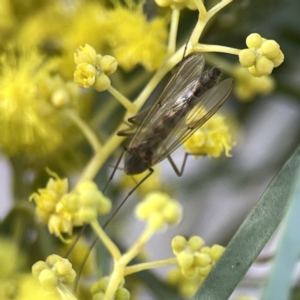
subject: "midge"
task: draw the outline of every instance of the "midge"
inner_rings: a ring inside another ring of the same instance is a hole
[[[218,83],[221,74],[221,70],[218,66],[203,72],[205,61],[202,55],[198,53],[189,56],[183,61],[165,88],[160,96],[151,108],[127,120],[135,126],[139,126],[134,134],[127,133],[128,130],[120,131],[118,135],[132,136],[132,138],[125,155],[125,163],[124,170],[126,174],[133,175],[141,173],[148,169],[150,172],[154,172],[151,167],[168,157],[177,175],[181,176],[183,172],[184,163],[179,171],[171,159],[169,155],[182,144],[199,128],[222,106],[229,96],[233,87],[233,79],[229,78]],[[140,117],[144,117],[141,123],[137,122]],[[192,112],[195,107],[199,107],[199,110]],[[204,113],[202,117],[198,117],[200,112]]]
[[[169,155],[180,146],[218,110],[225,102],[231,93],[233,86],[233,79],[229,78],[219,82],[221,74],[221,70],[218,66],[203,72],[205,61],[202,55],[198,53],[191,55],[184,59],[155,103],[148,109],[135,116],[128,119],[132,126],[128,129],[119,132],[117,135],[131,137],[131,140],[126,150],[124,168],[125,173],[129,175],[139,174],[148,169],[149,173],[131,190],[116,210],[111,217],[115,215],[122,205],[137,187],[143,183],[153,172],[152,167],[167,157],[178,177],[182,175],[188,154],[190,153],[185,154],[180,171],[176,166]],[[113,178],[116,168],[110,176],[108,183]],[[137,128],[135,132],[131,133],[134,128]],[[122,158],[120,157],[117,165]],[[112,219],[110,218],[105,225]]]

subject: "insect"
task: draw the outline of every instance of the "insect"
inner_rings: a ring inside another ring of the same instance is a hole
[[[222,81],[218,82],[221,75],[221,70],[218,66],[203,72],[205,61],[203,56],[199,53],[188,56],[183,61],[172,77],[160,96],[150,108],[127,120],[138,129],[132,134],[127,131],[132,131],[132,128],[118,132],[118,136],[123,136],[132,137],[129,146],[125,153],[124,168],[125,173],[129,175],[139,174],[148,169],[149,173],[131,190],[119,205],[104,225],[105,228],[129,197],[154,171],[152,167],[164,159],[167,158],[178,176],[182,175],[188,154],[190,153],[186,153],[180,170],[177,168],[170,155],[174,151],[181,145],[217,111],[225,102],[231,93],[233,86],[233,79],[229,78]],[[197,107],[201,107],[203,116],[199,118],[199,110],[193,110]],[[110,177],[104,190],[112,179],[116,170],[116,167]],[[116,164],[120,164],[121,156]]]
[[[180,146],[222,106],[229,96],[233,87],[233,80],[229,78],[218,83],[221,74],[221,70],[218,66],[207,71],[203,72],[205,61],[202,55],[198,53],[186,58],[182,63],[170,80],[161,95],[149,110],[142,114],[143,117],[146,114],[133,136],[125,155],[125,163],[124,170],[128,175],[132,175],[141,173],[148,169],[151,173],[151,167],[155,165],[167,157],[170,161],[170,154]],[[191,113],[196,106],[203,108],[204,115],[199,119],[198,112]],[[133,117],[128,120],[134,125],[138,125],[137,117]],[[181,170],[174,169],[178,176],[182,175],[183,168]],[[127,135],[126,130],[118,133],[118,135]]]

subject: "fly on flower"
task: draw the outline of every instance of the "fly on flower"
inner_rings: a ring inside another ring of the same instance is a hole
[[[178,177],[182,175],[188,154],[185,155],[181,168],[177,168],[170,156],[177,148],[181,145],[217,111],[225,102],[231,93],[233,86],[233,79],[229,78],[219,82],[221,71],[220,67],[215,67],[207,71],[203,72],[205,61],[202,55],[198,53],[189,56],[183,61],[155,103],[148,109],[127,120],[133,125],[130,129],[119,132],[117,135],[131,137],[130,143],[125,155],[125,161],[124,170],[126,174],[131,175],[139,174],[148,169],[149,173],[131,190],[111,217],[106,224],[108,223],[121,207],[136,188],[146,180],[153,172],[152,167],[167,157]],[[137,128],[133,134],[129,132]]]
[[[170,154],[180,146],[222,106],[229,96],[233,87],[233,81],[230,77],[218,83],[221,74],[221,70],[218,66],[203,72],[205,61],[202,55],[198,53],[190,56],[185,59],[172,77],[160,96],[151,108],[129,119],[129,122],[138,127],[132,138],[125,156],[125,172],[129,175],[133,175],[141,173],[148,169],[151,173],[151,167],[155,165],[167,157],[170,161]],[[179,170],[175,167],[175,171],[178,176],[182,176],[183,168]],[[117,134],[131,136],[125,130]],[[139,118],[144,118],[141,123],[137,122]]]

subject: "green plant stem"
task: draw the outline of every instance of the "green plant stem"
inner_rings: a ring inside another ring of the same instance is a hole
[[[155,268],[161,267],[169,265],[176,264],[177,263],[177,259],[176,257],[172,257],[172,258],[156,261],[152,262],[142,263],[130,266],[125,268],[124,276],[125,276],[142,271]]]

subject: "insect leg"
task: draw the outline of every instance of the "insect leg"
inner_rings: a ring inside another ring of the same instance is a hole
[[[176,175],[180,177],[183,174],[185,166],[187,159],[188,156],[191,155],[199,156],[203,156],[204,155],[200,155],[196,153],[197,154],[193,153],[190,153],[186,152],[184,156],[184,157],[180,170],[179,169],[176,165],[174,161],[173,160],[169,154],[167,157],[167,158],[172,167],[176,174]]]
[[[115,166],[113,171],[108,179],[108,180],[102,192],[104,194],[109,184],[113,178],[118,167],[125,151],[127,150],[125,149],[124,148]]]
[[[173,160],[169,154],[167,157],[167,158],[173,169],[177,176],[182,176],[186,162],[188,155],[190,155],[189,153],[185,153],[184,157],[180,170],[179,169],[176,165],[174,161]]]
[[[105,223],[103,226],[103,229],[107,228],[106,227],[117,213],[127,200],[134,191],[149,177],[151,176],[154,171],[152,168],[149,168],[149,172],[141,181],[137,183],[137,185],[131,190],[129,192],[123,200],[116,209]]]

